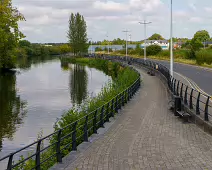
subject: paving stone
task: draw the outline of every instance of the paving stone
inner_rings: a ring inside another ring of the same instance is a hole
[[[165,86],[158,78],[147,75],[145,71],[139,69],[142,75],[143,83],[141,90],[136,95],[134,99],[121,111],[121,115],[105,134],[92,143],[90,147],[79,155],[75,161],[71,162],[66,166],[65,170],[88,169],[128,170],[147,169],[153,170],[158,169],[164,170],[169,169],[173,170],[196,169],[212,169],[212,137],[195,125],[190,123],[186,124],[176,117],[169,111],[168,106],[169,97]]]

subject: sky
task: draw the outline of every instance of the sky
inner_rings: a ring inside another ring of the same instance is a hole
[[[155,33],[161,34],[164,38],[168,39],[170,36],[170,14],[171,0],[13,0],[13,5],[18,8],[21,13],[25,16],[26,21],[19,23],[20,29],[25,35],[27,40],[36,43],[46,43],[48,42],[63,43],[67,42],[68,21],[70,14],[78,12],[84,16],[87,23],[88,37],[94,41],[107,39],[111,40],[115,38],[119,38],[126,39],[126,34],[122,31],[129,30],[131,35],[131,40],[137,41],[144,39],[144,26],[139,24],[139,21],[153,22],[147,26],[147,35],[148,37]],[[212,36],[212,0],[173,0],[173,37],[183,37],[192,38],[192,37],[196,31],[206,29]],[[108,39],[106,36],[108,33]]]

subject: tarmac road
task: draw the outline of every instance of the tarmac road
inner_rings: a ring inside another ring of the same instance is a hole
[[[192,80],[196,89],[201,91],[201,90],[207,94],[207,95],[212,96],[212,69],[209,69],[196,66],[188,65],[184,64],[174,63],[174,72],[180,73],[182,75],[190,79],[191,82]],[[170,67],[168,61],[158,61],[158,60],[156,61],[164,65],[168,68]]]

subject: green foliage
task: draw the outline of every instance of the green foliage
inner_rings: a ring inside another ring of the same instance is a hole
[[[134,55],[144,55],[144,50],[142,49],[140,44],[137,44],[135,49],[133,49],[129,50],[129,54]]]
[[[58,45],[48,46],[41,44],[31,44],[29,41],[25,40],[21,40],[23,41],[19,41],[19,46],[16,50],[15,48],[14,55],[18,57],[18,58],[25,57],[30,58],[40,56],[54,55],[58,55],[65,54],[71,52],[71,47],[67,44]]]
[[[210,39],[210,35],[209,35],[208,31],[204,30],[199,30],[201,31],[197,31],[194,36],[193,39],[196,40],[197,40],[202,43],[205,41],[209,40]]]
[[[71,47],[71,52],[75,55],[79,55],[87,52],[89,45],[87,43],[88,40],[87,35],[87,30],[86,21],[85,21],[83,16],[79,14],[80,13],[74,14],[72,13],[69,20],[69,26],[68,37],[69,43],[72,48]]]
[[[154,34],[150,37],[149,36],[148,40],[164,40],[164,38],[159,34],[156,33]]]
[[[111,43],[115,45],[121,45],[125,43],[126,41],[126,40],[118,38],[116,39],[114,39]]]
[[[211,49],[207,50],[208,49],[202,49],[204,50],[197,51],[196,54],[196,60],[197,64],[201,65],[205,63],[209,65],[211,65],[212,63],[212,50]]]
[[[98,47],[96,47],[95,50],[96,52],[101,51],[103,51],[102,48]]]
[[[151,46],[147,46],[146,51],[148,56],[149,55],[150,56],[151,55],[155,55],[159,54],[162,50],[162,48],[160,46],[156,45],[149,45]]]
[[[22,14],[15,8],[12,5],[12,0],[3,0],[5,1],[1,1],[0,6],[0,70],[1,68],[6,69],[10,69],[15,67],[16,59],[16,58],[13,53],[16,47],[19,40],[25,36],[19,31],[18,22],[24,20],[24,18]]]
[[[71,144],[71,135],[69,138],[67,135],[71,132],[69,125],[78,120],[77,127],[78,128],[76,136],[77,138],[77,144],[79,144],[83,141],[82,137],[83,133],[83,128],[84,123],[84,119],[80,119],[86,115],[88,115],[88,128],[91,129],[93,116],[89,115],[88,114],[97,109],[97,116],[101,111],[99,108],[108,102],[112,99],[117,95],[127,88],[139,77],[138,73],[137,73],[129,68],[123,68],[120,64],[111,62],[106,60],[97,59],[79,58],[61,58],[61,62],[77,63],[90,66],[102,70],[107,74],[113,76],[113,81],[108,83],[103,87],[101,91],[96,97],[90,98],[82,104],[80,108],[74,108],[69,111],[63,115],[61,119],[56,123],[54,128],[57,132],[60,128],[64,128],[62,132],[62,136],[61,137],[67,136],[63,141],[61,141],[61,149],[64,148],[62,152],[62,157],[66,156],[71,150],[72,145]],[[41,162],[48,158],[55,153],[56,147],[54,143],[57,141],[57,133],[51,137],[49,142],[54,145],[46,151],[41,153]],[[35,160],[31,159],[26,162],[20,165],[17,169],[21,169],[26,170],[32,169],[35,165]],[[41,170],[47,170],[56,163],[55,155],[54,157],[42,165]],[[99,122],[100,118],[99,116],[97,118],[97,122]],[[92,134],[90,130],[88,134],[89,136]],[[21,157],[20,161],[25,158]],[[39,135],[38,139],[39,138],[43,135]],[[108,109],[112,112],[111,108]],[[115,110],[112,111],[115,113]],[[99,127],[99,125],[96,126]]]

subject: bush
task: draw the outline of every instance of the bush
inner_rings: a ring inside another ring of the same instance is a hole
[[[170,51],[168,50],[162,50],[161,52],[156,55],[160,57],[165,57],[169,58],[170,56]]]
[[[148,56],[155,55],[159,54],[162,50],[162,48],[160,46],[156,45],[150,45],[149,47],[148,45],[146,49],[147,53]]]
[[[197,52],[196,52],[195,56],[196,54],[196,61],[198,65],[201,65],[205,63],[209,65],[211,65],[212,63],[212,50],[202,49],[204,50],[201,50]]]

